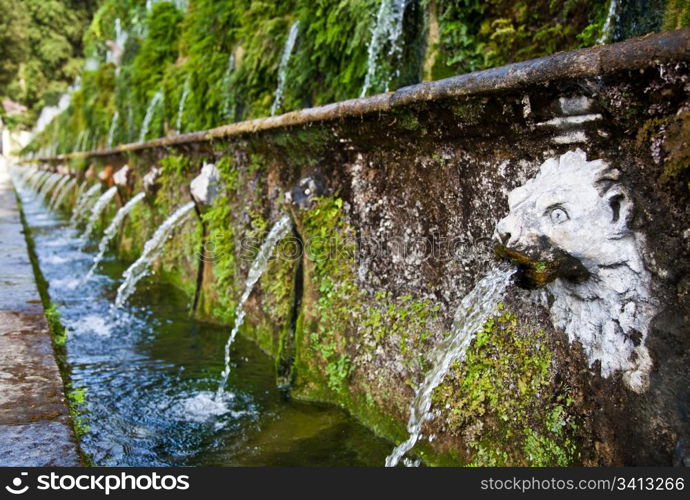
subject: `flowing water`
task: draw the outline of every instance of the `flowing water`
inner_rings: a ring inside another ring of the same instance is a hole
[[[610,0],[608,13],[606,18],[605,23],[602,29],[602,33],[598,41],[599,44],[607,43],[611,40],[617,19],[619,15],[618,10],[618,0]]]
[[[429,416],[432,403],[432,392],[442,382],[452,363],[464,359],[465,353],[476,333],[481,329],[488,318],[496,309],[498,303],[504,295],[507,288],[510,284],[515,271],[514,267],[504,264],[486,274],[463,299],[455,314],[452,329],[449,336],[437,344],[431,356],[432,367],[417,390],[410,407],[410,414],[407,426],[409,437],[406,441],[397,446],[386,459],[385,464],[388,467],[396,466],[402,457],[415,446],[420,437],[423,423]]]
[[[250,267],[245,283],[245,288],[235,311],[235,323],[226,343],[224,353],[224,368],[221,374],[221,380],[214,399],[218,401],[222,399],[231,369],[230,350],[239,330],[244,322],[246,313],[244,307],[257,281],[265,271],[276,245],[288,234],[292,227],[290,216],[285,214],[271,229]]]
[[[382,463],[389,446],[337,407],[296,402],[276,388],[274,362],[250,342],[239,335],[232,347],[233,365],[222,403],[209,410],[207,401],[198,394],[214,394],[223,365],[223,353],[228,329],[190,319],[188,312],[189,299],[174,287],[151,282],[142,285],[123,309],[112,312],[110,308],[121,276],[128,264],[115,258],[106,259],[91,280],[75,288],[68,283],[84,275],[92,264],[94,254],[82,251],[78,231],[70,227],[67,218],[61,214],[48,211],[44,203],[27,191],[19,189],[28,226],[35,243],[40,268],[49,285],[49,292],[67,330],[66,357],[73,386],[84,393],[85,403],[79,406],[79,420],[85,432],[81,438],[81,447],[98,466],[370,466]]]
[[[107,206],[112,200],[117,193],[117,187],[114,186],[109,188],[106,192],[101,195],[93,206],[90,218],[84,232],[84,237],[88,239],[91,235],[100,217]]]
[[[98,248],[98,252],[94,259],[93,263],[84,280],[85,282],[90,280],[93,276],[104,257],[110,243],[118,231],[121,224],[132,209],[145,197],[145,193],[141,192],[132,198],[123,206],[119,209],[115,216],[106,229],[100,242]]]
[[[139,138],[139,143],[145,142],[149,129],[152,120],[157,107],[162,103],[163,97],[163,93],[159,90],[152,98],[146,111],[145,116],[143,121]]]
[[[402,53],[401,38],[403,31],[404,14],[410,0],[382,0],[372,34],[368,49],[367,71],[360,97],[365,97],[374,84],[379,64],[379,59],[384,57],[396,66]],[[396,68],[393,73],[385,76],[383,82],[387,92],[391,80],[398,72]],[[383,51],[388,43],[389,48],[388,53],[384,55]]]
[[[59,196],[63,189],[66,184],[68,184],[71,179],[68,175],[63,175],[53,188],[52,195],[48,204],[50,208]]]
[[[46,172],[46,174],[41,177],[36,185],[36,195],[42,195],[45,189],[55,178],[56,174],[50,172]]]
[[[124,280],[118,290],[115,305],[118,308],[122,308],[127,300],[135,292],[137,283],[143,278],[149,274],[152,263],[161,253],[165,243],[172,234],[173,230],[184,221],[187,215],[192,212],[195,206],[195,202],[191,201],[179,208],[170,216],[166,220],[156,231],[151,239],[146,242],[144,249],[140,257],[124,272],[123,276]]]
[[[74,187],[77,182],[76,178],[70,178],[68,182],[64,184],[60,191],[50,205],[49,208],[53,210],[57,209],[61,207],[65,197],[70,190],[74,188]]]
[[[49,178],[43,185],[40,191],[40,195],[45,199],[52,191],[52,190],[62,178],[62,176],[58,174],[52,174]]]
[[[178,107],[178,112],[176,122],[176,130],[178,134],[182,132],[183,119],[185,106],[187,98],[189,94],[191,83],[189,77],[185,82],[180,100]]]
[[[117,129],[119,118],[119,114],[116,110],[112,119],[111,124],[108,135],[107,142],[107,148],[109,149],[113,147],[114,136]]]
[[[287,74],[288,66],[297,37],[299,29],[299,20],[296,20],[291,26],[284,48],[278,71],[278,82],[273,102],[270,111],[271,116],[275,115],[281,106]]]
[[[231,101],[231,81],[232,75],[235,69],[235,56],[230,54],[228,61],[228,65],[222,81],[222,86],[221,90],[224,96],[223,103],[223,117],[227,120],[234,119],[235,113]]]
[[[89,201],[93,199],[100,190],[101,186],[99,182],[97,182],[93,185],[85,192],[80,193],[74,208],[71,219],[71,224],[74,225],[78,223],[84,216],[85,210],[88,205]]]

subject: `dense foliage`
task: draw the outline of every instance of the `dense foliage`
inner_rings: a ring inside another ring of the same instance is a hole
[[[95,0],[0,0],[0,97],[11,99],[27,107],[30,111],[21,115],[7,116],[2,109],[3,120],[13,125],[28,124],[34,120],[43,106],[55,104],[61,95],[80,73],[83,60],[83,36],[99,3]]]
[[[284,95],[277,113],[360,96],[367,71],[369,48],[381,0],[288,0],[284,1],[224,0],[155,1],[147,8],[146,0],[104,0],[83,39],[87,58],[81,88],[74,93],[69,109],[35,140],[28,150],[58,152],[93,149],[140,140],[146,120],[146,138],[211,128],[226,123],[268,115],[274,99],[282,53],[291,25],[299,20],[297,40],[286,68]],[[436,79],[590,45],[601,42],[609,5],[609,0],[410,0],[405,5],[399,56],[391,59],[392,41],[384,36],[369,94],[396,88],[425,79]],[[688,25],[688,6],[676,0],[637,0],[626,3],[620,18],[633,27],[609,33],[609,40],[636,34],[640,31]],[[120,39],[119,57],[111,57],[118,24],[128,36]],[[74,62],[60,66],[65,79],[75,76]],[[650,22],[639,22],[646,5]],[[21,40],[8,50],[22,53]],[[43,80],[30,77],[32,89]],[[66,59],[56,52],[55,64]]]

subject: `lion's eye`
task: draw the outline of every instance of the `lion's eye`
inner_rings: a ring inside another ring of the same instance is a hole
[[[550,212],[550,219],[553,224],[560,224],[569,220],[569,216],[567,212],[563,208],[559,207],[554,207]]]

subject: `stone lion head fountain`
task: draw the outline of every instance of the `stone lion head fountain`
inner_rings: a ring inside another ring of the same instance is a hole
[[[651,276],[642,259],[642,237],[628,227],[632,204],[629,196],[619,181],[620,173],[602,160],[588,161],[584,152],[579,149],[545,161],[535,177],[508,194],[509,214],[496,225],[497,253],[519,265],[522,286],[530,288],[545,286],[552,297],[550,313],[554,326],[564,330],[571,342],[581,342],[591,367],[598,362],[603,378],[620,371],[627,386],[638,393],[646,390],[652,362],[645,344],[648,328],[655,309],[650,291]]]

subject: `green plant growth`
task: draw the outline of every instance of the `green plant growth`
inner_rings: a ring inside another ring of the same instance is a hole
[[[551,54],[556,52],[595,44],[601,34],[607,11],[608,0],[568,0],[564,1],[540,0],[530,2],[497,0],[448,0],[435,2],[438,11],[439,38],[435,61],[431,74],[433,79],[437,79]]]
[[[578,428],[576,419],[567,412],[571,404],[567,388],[555,386],[550,375],[552,361],[550,348],[544,331],[519,323],[516,315],[499,306],[499,311],[487,321],[467,351],[464,361],[453,364],[443,383],[433,392],[434,407],[449,408],[449,414],[445,425],[465,441],[473,456],[470,466],[565,466],[576,462],[578,457],[575,437]]]

